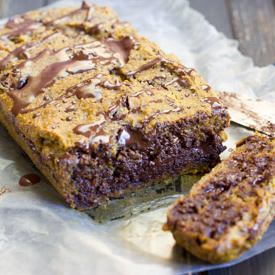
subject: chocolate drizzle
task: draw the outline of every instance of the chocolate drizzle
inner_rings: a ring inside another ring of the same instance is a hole
[[[25,20],[24,18],[19,16],[15,16],[15,17],[10,18],[4,26],[7,27],[5,28],[13,29],[17,27]]]
[[[102,81],[100,85],[104,88],[112,90],[119,90],[120,88],[123,84],[124,83],[120,82],[117,80],[113,83],[111,83],[111,82],[107,80],[103,82]]]
[[[17,115],[35,99],[39,94],[43,92],[42,89],[51,84],[54,78],[64,69],[74,62],[74,60],[67,60],[59,62],[53,63],[48,66],[44,69],[42,71],[38,76],[30,76],[26,85],[21,89],[9,92],[9,94],[12,98],[14,100],[14,104],[12,109],[13,115]],[[45,51],[44,54],[48,53],[48,51]]]
[[[186,88],[190,86],[190,85],[187,80],[183,79],[179,77],[178,77],[174,79],[169,82],[164,84],[165,87],[167,87],[175,83],[178,83],[181,87]]]
[[[84,11],[86,11],[86,15],[84,19],[84,22],[80,24],[77,24],[73,27],[79,30],[83,31],[88,34],[94,36],[92,35],[96,35],[101,32],[100,31],[103,24],[104,23],[97,23],[92,26],[90,26],[94,17],[95,13],[94,12],[94,8],[93,6],[88,4],[87,2],[83,1],[82,6],[78,9],[71,12],[62,16],[55,20],[48,22],[47,25],[52,25],[62,23],[62,21],[69,20],[74,16]],[[86,24],[84,23],[89,22],[90,24]]]
[[[90,14],[91,6],[85,1],[83,1],[81,7],[56,19],[46,23],[46,25],[52,25],[57,23],[57,24],[61,22],[66,19],[71,19],[71,18],[84,10],[84,11],[86,10],[87,11],[86,20],[90,19],[91,17],[91,12]]]
[[[112,38],[107,39],[105,42],[105,43],[113,52],[117,53],[121,56],[124,63],[126,63],[128,62],[131,50],[134,48],[135,44],[135,42],[133,38],[128,36],[118,40],[116,40]]]
[[[10,52],[6,57],[1,60],[0,61],[0,70],[4,69],[5,68],[12,57],[17,57],[17,58],[21,56],[25,56],[25,52],[24,51],[29,47],[31,47],[29,46],[33,44],[25,44],[21,46]]]
[[[97,99],[98,100],[102,97],[102,93],[98,90],[96,90],[96,86],[101,82],[100,78],[103,76],[100,74],[99,74],[94,77],[95,78],[89,79],[88,79],[70,88],[66,91],[66,94],[71,95],[76,95],[78,99],[93,98]]]
[[[95,24],[95,25],[91,27],[86,30],[85,31],[90,35],[96,35],[100,33],[101,28],[101,24]]]
[[[91,7],[86,1],[82,1],[82,4],[80,9],[85,10],[90,10]]]
[[[162,61],[162,58],[160,57],[158,57],[141,66],[137,69],[133,71],[131,71],[125,74],[128,76],[133,76],[137,74],[138,73],[142,72],[151,68],[154,67],[154,66]]]
[[[97,99],[98,100],[102,98],[102,91],[98,88],[96,87],[100,87],[111,90],[118,90],[123,84],[123,83],[116,80],[115,80],[114,84],[107,80],[102,80],[100,79],[104,76],[102,74],[98,74],[91,78],[86,80],[74,86],[67,89],[66,94],[70,96],[72,95],[76,95],[78,99],[93,98]]]
[[[84,124],[76,126],[73,130],[74,133],[78,135],[82,135],[88,138],[89,138],[93,135],[95,135],[100,126],[105,122],[105,120],[104,116],[101,116],[99,120],[95,122],[88,124]]]
[[[134,76],[137,74],[152,68],[153,67],[157,64],[160,63],[161,66],[164,66],[169,70],[177,74],[179,76],[167,83],[162,84],[161,86],[166,89],[169,85],[171,85],[175,83],[177,83],[183,88],[191,87],[189,81],[183,78],[184,75],[188,74],[187,69],[184,67],[174,63],[171,61],[161,56],[158,57],[144,64],[137,69],[126,73],[126,76]],[[164,79],[166,78],[162,76],[158,76],[153,79],[154,80],[163,78]],[[153,82],[149,80],[149,84],[153,84]]]
[[[183,88],[185,88],[190,87],[191,83],[186,79],[183,77],[191,74],[191,70],[166,58],[162,56],[159,56],[154,59],[153,59],[142,65],[138,68],[136,70],[130,71],[126,73],[126,76],[134,76],[137,74],[152,68],[157,64],[159,63],[161,67],[159,71],[164,71],[164,67],[169,71],[176,74],[178,76],[177,77],[166,83],[160,83],[163,88],[167,89],[167,87],[175,83],[177,83]],[[155,80],[165,80],[167,76],[156,76],[151,80],[147,80],[148,84],[153,85]]]
[[[57,52],[53,52],[48,50],[44,50],[36,56],[18,65],[18,68],[24,68],[27,64],[43,58],[48,57],[59,61],[55,61],[49,64],[36,76],[29,76],[24,86],[19,89],[7,93],[13,98],[14,103],[12,110],[13,114],[17,115],[22,112],[26,112],[25,108],[41,93],[42,93],[44,88],[49,87],[53,82],[56,76],[58,76],[63,70],[67,70],[67,72],[75,74],[94,69],[96,62],[104,63],[104,65],[109,64],[117,60],[114,56],[103,47],[96,41],[88,44],[74,46],[73,50],[75,50],[70,58],[67,52],[72,49],[65,48]],[[77,93],[80,97],[81,90]],[[83,87],[82,91],[84,91]]]
[[[144,119],[143,123],[143,127],[148,124],[154,119],[158,116],[164,114],[178,113],[182,111],[183,111],[183,109],[179,107],[175,107],[174,109],[165,110],[159,111],[157,111],[152,114],[145,119]]]
[[[40,182],[41,179],[40,178],[38,175],[31,173],[32,174],[28,174],[21,177],[18,183],[21,186],[25,187],[34,185]]]
[[[6,26],[12,27],[10,32],[2,34],[0,37],[5,37],[12,38],[20,35],[24,33],[27,33],[32,32],[36,29],[41,26],[41,23],[34,21],[30,19],[27,19],[22,22],[17,24],[15,22],[14,24],[10,22],[7,23]]]
[[[5,68],[12,57],[21,58],[28,58],[28,55],[26,51],[34,47],[38,46],[43,43],[46,42],[54,37],[57,33],[55,32],[48,35],[41,40],[41,42],[34,43],[30,43],[24,44],[10,52],[6,57],[1,60],[0,61],[0,70],[4,69]]]

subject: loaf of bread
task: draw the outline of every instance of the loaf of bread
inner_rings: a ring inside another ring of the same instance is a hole
[[[120,21],[116,14],[109,8],[90,5],[84,2],[81,7],[71,8],[51,9],[46,11],[35,11],[10,19],[0,31],[0,120],[6,127],[11,135],[29,156],[37,167],[43,173],[71,207],[84,210],[107,205],[110,201],[131,196],[144,188],[166,185],[179,176],[206,172],[219,162],[219,155],[224,149],[222,142],[225,137],[223,130],[229,123],[228,113],[219,101],[215,92],[194,70],[184,66],[173,56],[165,54],[158,46],[138,34],[128,23]]]

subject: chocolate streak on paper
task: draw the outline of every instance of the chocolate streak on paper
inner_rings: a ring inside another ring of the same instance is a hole
[[[40,182],[41,179],[40,178],[38,175],[31,173],[32,174],[28,174],[21,177],[18,184],[21,186],[27,187],[25,186],[31,186],[36,184]]]

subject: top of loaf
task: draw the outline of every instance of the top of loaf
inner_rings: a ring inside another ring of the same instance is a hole
[[[139,35],[131,25],[120,20],[112,9],[84,3],[79,8],[61,8],[42,11],[33,11],[10,19],[0,31],[0,97],[1,107],[16,120],[16,125],[26,138],[32,140],[37,148],[43,144],[62,152],[78,144],[93,145],[108,143],[116,151],[117,146],[123,146],[133,139],[137,139],[133,133],[134,129],[139,129],[147,136],[159,125],[168,125],[184,120],[192,119],[196,122],[196,117],[203,116],[209,119],[207,123],[212,123],[219,133],[228,124],[228,114],[219,101],[215,92],[195,71],[182,65],[174,56],[165,54],[156,44]]]

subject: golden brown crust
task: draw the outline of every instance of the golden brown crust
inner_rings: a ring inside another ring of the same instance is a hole
[[[248,249],[259,239],[260,239],[272,221],[275,209],[275,141],[263,136],[255,135],[242,140],[237,146],[236,151],[231,154],[229,158],[218,165],[207,175],[202,178],[191,190],[190,194],[182,198],[169,210],[166,228],[171,231],[177,243],[198,257],[207,261],[214,262],[220,262],[229,261],[239,256]]]

